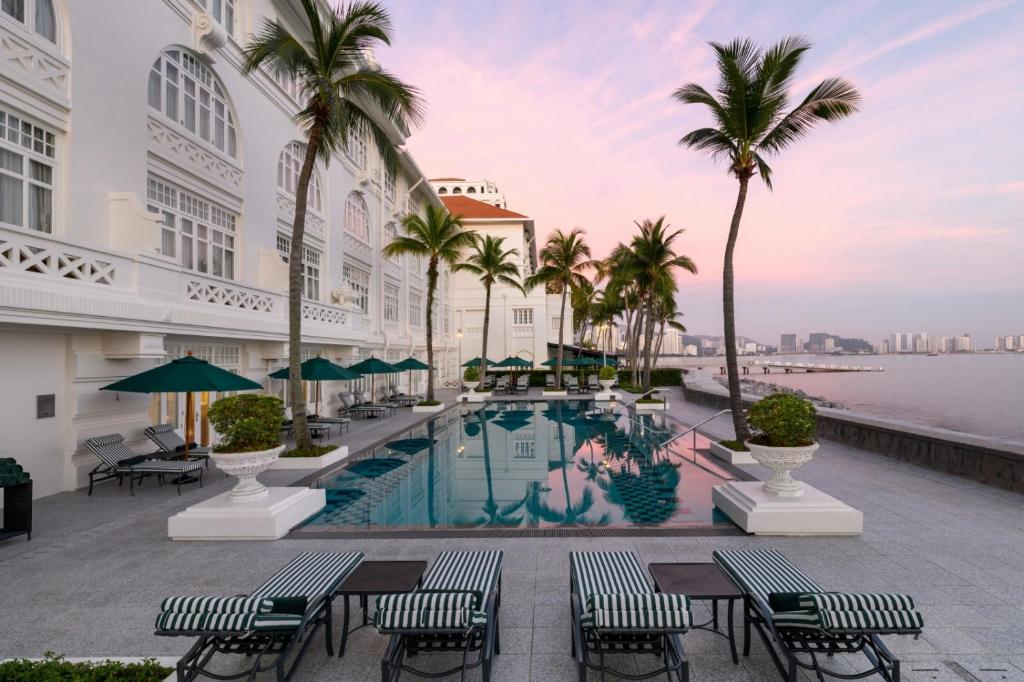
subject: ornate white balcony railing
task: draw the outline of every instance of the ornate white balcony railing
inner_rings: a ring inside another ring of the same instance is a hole
[[[129,266],[124,259],[87,248],[62,242],[42,233],[36,235],[14,230],[0,228],[0,272],[21,273],[40,276],[54,280],[65,280],[110,286],[121,284],[118,274]],[[131,278],[126,276],[125,282]]]
[[[337,325],[346,325],[349,318],[348,312],[339,308],[322,304],[312,301],[303,301],[303,319],[323,323]]]
[[[275,312],[274,295],[241,285],[203,277],[194,273],[183,273],[183,279],[185,283],[185,300],[224,306],[236,309],[270,314]]]

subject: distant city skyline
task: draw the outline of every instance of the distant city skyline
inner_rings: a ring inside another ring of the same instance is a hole
[[[489,4],[486,13],[470,2],[388,0],[396,23],[395,47],[377,55],[384,66],[422,89],[430,110],[423,128],[414,132],[408,145],[429,175],[493,179],[508,199],[508,208],[535,218],[539,240],[555,228],[584,226],[598,257],[633,230],[633,221],[665,214],[670,225],[687,230],[678,246],[700,266],[699,275],[682,277],[679,300],[688,328],[721,334],[721,255],[737,186],[722,166],[676,145],[681,135],[707,122],[698,108],[684,108],[670,100],[671,90],[689,81],[715,86],[712,52],[705,42],[749,35],[761,44],[798,32],[814,43],[794,86],[798,97],[817,79],[835,74],[851,79],[865,94],[861,113],[837,125],[821,127],[773,164],[775,192],[753,183],[736,252],[738,332],[767,342],[788,329],[817,329],[877,341],[897,328],[966,332],[989,343],[1009,326],[1024,297],[1024,273],[1018,263],[1024,248],[1024,173],[1005,151],[1024,147],[1018,112],[1024,109],[1024,41],[1019,40],[1024,8],[1020,1],[794,4],[785,6],[746,2],[643,3],[522,1]]]

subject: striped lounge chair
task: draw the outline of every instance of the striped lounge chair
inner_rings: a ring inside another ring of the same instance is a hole
[[[193,472],[198,472],[200,487],[202,486],[203,466],[201,462],[192,460],[188,461],[159,459],[162,455],[141,455],[129,448],[121,434],[110,434],[86,439],[83,444],[98,457],[99,462],[89,474],[89,488],[88,495],[92,494],[94,483],[116,478],[121,485],[125,476],[129,481],[130,494],[134,496],[134,484],[136,477],[141,481],[146,475],[155,475],[162,484],[164,475],[177,474],[177,491],[180,496],[183,477]]]
[[[259,673],[274,669],[278,682],[290,679],[303,658],[318,629],[325,625],[327,654],[333,656],[332,629],[332,601],[338,587],[362,559],[362,553],[304,552],[296,557],[248,596],[223,598],[215,597],[172,597],[163,600],[155,631],[158,636],[198,637],[197,641],[177,663],[177,680],[181,682],[203,676],[224,680],[255,677]],[[214,672],[206,667],[217,653],[243,655],[247,667],[236,673],[225,672],[219,665]]]
[[[570,552],[570,595],[572,614],[572,655],[576,658],[580,681],[585,682],[588,670],[599,671],[603,680],[608,673],[628,679],[646,679],[666,674],[671,681],[673,672],[681,682],[689,681],[689,666],[679,636],[689,629],[691,622],[689,599],[684,595],[657,593],[650,585],[635,554],[631,552]],[[605,661],[606,654],[655,654],[663,659],[664,666],[647,674],[639,675],[613,669]]]
[[[375,625],[379,632],[391,636],[382,663],[382,682],[396,682],[403,671],[419,676],[435,678],[460,673],[463,680],[468,670],[481,666],[483,682],[489,682],[493,656],[500,654],[499,615],[501,596],[501,551],[445,551],[434,561],[415,593],[378,596]],[[461,665],[444,672],[422,671],[403,663],[404,656],[429,652],[457,652],[462,654]]]
[[[900,681],[900,663],[879,638],[883,634],[919,635],[924,622],[909,596],[890,594],[850,594],[826,592],[776,550],[720,550],[713,553],[715,561],[744,594],[744,655],[750,655],[751,625],[756,627],[782,677],[791,681],[798,680],[798,668],[814,671],[818,679],[828,676],[844,679],[862,679],[876,674],[891,682]],[[873,667],[861,673],[837,672],[821,666],[819,655],[829,658],[838,653],[864,654]]]
[[[186,443],[184,439],[179,435],[172,424],[164,424],[147,427],[144,431],[145,435],[158,446],[163,453],[168,453],[170,459],[183,457]],[[213,448],[207,447],[199,447],[192,443],[188,451],[189,459],[206,460],[206,469],[209,469],[209,454]]]

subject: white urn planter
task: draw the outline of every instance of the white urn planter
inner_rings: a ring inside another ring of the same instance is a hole
[[[272,449],[257,451],[237,453],[231,453],[211,452],[210,456],[216,466],[227,474],[240,480],[229,493],[232,502],[247,502],[262,499],[268,495],[267,488],[257,480],[257,476],[270,468],[279,457],[285,446],[281,445]]]
[[[773,447],[760,445],[749,440],[745,442],[750,452],[751,457],[759,464],[771,470],[772,474],[763,486],[764,491],[769,494],[789,498],[800,497],[804,492],[803,486],[791,476],[792,472],[813,459],[814,452],[819,448],[819,443],[813,443],[809,446],[797,447]]]
[[[609,380],[599,379],[599,383],[603,388],[606,393],[611,391],[612,386],[614,385],[616,380],[614,379]]]
[[[470,392],[475,391],[481,383],[480,381],[463,381],[463,385],[465,386],[467,391]]]

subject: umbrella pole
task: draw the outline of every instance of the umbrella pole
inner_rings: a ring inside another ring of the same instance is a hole
[[[185,437],[184,460],[189,462],[189,448],[194,438],[194,397],[192,392],[186,392],[185,407]]]

